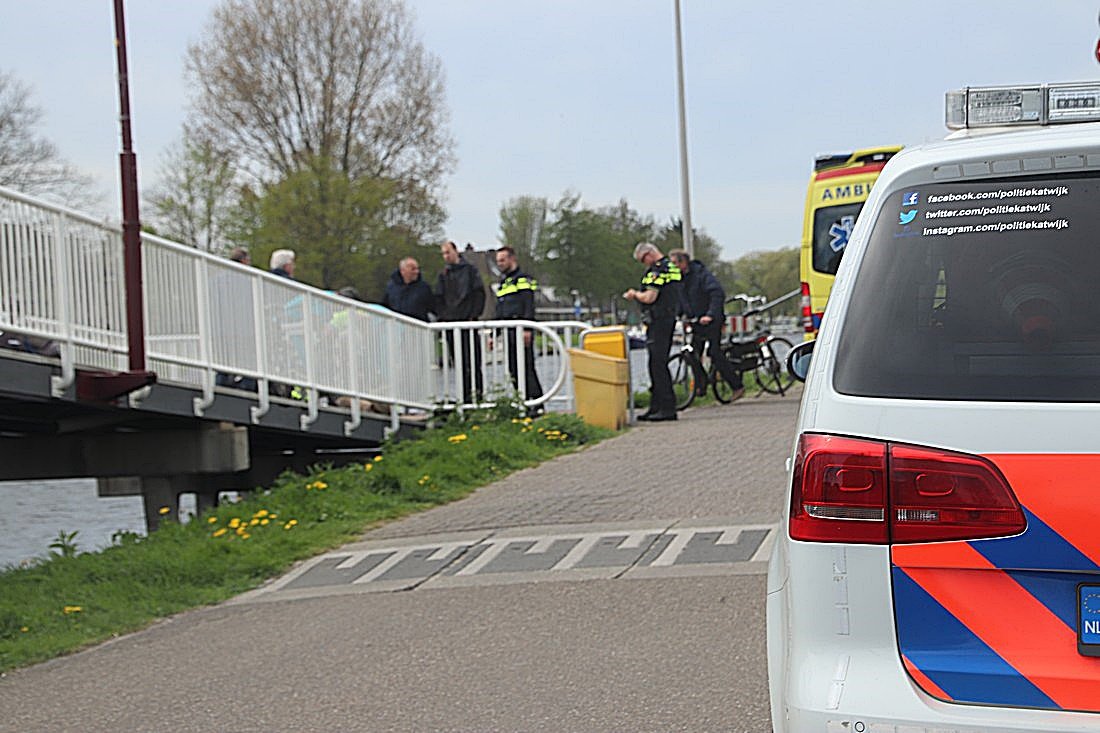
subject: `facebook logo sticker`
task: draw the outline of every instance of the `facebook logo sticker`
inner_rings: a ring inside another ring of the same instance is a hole
[[[916,206],[919,202],[919,191],[913,191],[911,192],[906,192],[903,196],[902,207],[911,207]]]

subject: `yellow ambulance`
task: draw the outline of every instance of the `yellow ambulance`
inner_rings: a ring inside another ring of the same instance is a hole
[[[802,323],[806,338],[814,338],[819,328],[835,275],[855,222],[875,180],[886,163],[902,147],[894,146],[858,150],[849,154],[827,155],[816,158],[807,193],[800,257]]]

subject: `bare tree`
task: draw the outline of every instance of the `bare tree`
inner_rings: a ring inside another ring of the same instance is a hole
[[[327,160],[352,180],[364,177],[402,181],[429,192],[438,192],[443,175],[453,167],[453,143],[447,130],[443,75],[439,61],[418,42],[402,0],[225,0],[215,9],[201,41],[190,46],[185,69],[194,89],[191,118],[234,157],[240,169],[269,184],[304,168],[308,161]]]
[[[149,198],[153,211],[152,219],[161,235],[206,251],[217,252],[228,249],[230,245],[224,238],[225,231],[235,212],[237,187],[232,163],[213,141],[201,138],[186,130],[181,141],[167,150],[160,166],[160,182]]]
[[[61,158],[54,144],[36,133],[43,117],[42,109],[32,103],[30,88],[8,73],[0,71],[0,185],[18,190],[31,195],[44,195],[61,200],[71,206],[91,207],[99,202],[99,197],[92,188],[91,178],[79,172]]]

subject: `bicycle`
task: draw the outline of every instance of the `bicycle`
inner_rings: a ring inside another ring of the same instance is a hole
[[[742,374],[752,371],[757,384],[765,391],[774,394],[785,395],[796,379],[787,371],[786,362],[787,355],[794,347],[791,341],[781,336],[773,336],[769,328],[762,326],[757,327],[749,339],[737,339],[731,335],[723,346],[723,352]],[[743,294],[738,294],[730,298],[726,302],[739,301],[743,303],[741,316],[751,318],[763,312],[762,306],[767,299],[762,296],[750,296]]]
[[[679,351],[669,358],[668,365],[676,398],[677,410],[683,410],[690,406],[696,398],[705,395],[709,387],[712,391],[716,400],[725,405],[732,401],[735,389],[731,384],[724,379],[711,359],[704,365],[702,356],[696,353],[690,337],[691,323],[685,320],[683,329],[685,342]]]

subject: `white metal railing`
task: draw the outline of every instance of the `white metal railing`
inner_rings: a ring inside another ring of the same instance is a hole
[[[572,408],[572,389],[565,349],[588,324],[574,321],[554,322],[499,321],[427,324],[373,305],[354,301],[148,234],[142,236],[147,367],[162,381],[193,386],[202,390],[193,407],[199,416],[212,404],[219,375],[233,375],[254,390],[253,420],[259,420],[271,405],[271,392],[300,394],[304,401],[303,430],[316,419],[321,405],[338,401],[349,406],[348,430],[355,430],[361,419],[361,400],[388,406],[394,422],[402,408],[429,410],[439,405],[460,407],[489,404],[510,385],[506,354],[507,332],[535,331],[536,365],[545,393],[526,402],[532,407],[556,402]],[[0,330],[54,340],[60,344],[61,375],[55,379],[55,393],[61,394],[73,383],[76,367],[122,371],[128,366],[122,236],[119,227],[0,188]],[[481,399],[462,399],[462,350],[452,348],[455,338],[479,341],[479,365],[485,389]],[[524,349],[519,349],[518,388],[524,390]]]
[[[436,394],[440,405],[447,407],[471,408],[495,403],[501,396],[510,394],[527,395],[526,349],[516,349],[515,377],[510,373],[509,356],[511,343],[523,343],[524,331],[531,330],[536,373],[542,388],[542,395],[523,401],[530,408],[549,407],[570,411],[575,408],[571,373],[566,349],[578,343],[579,335],[591,325],[578,321],[533,321],[501,320],[497,321],[440,322],[431,324],[431,328],[440,334],[440,387]]]

